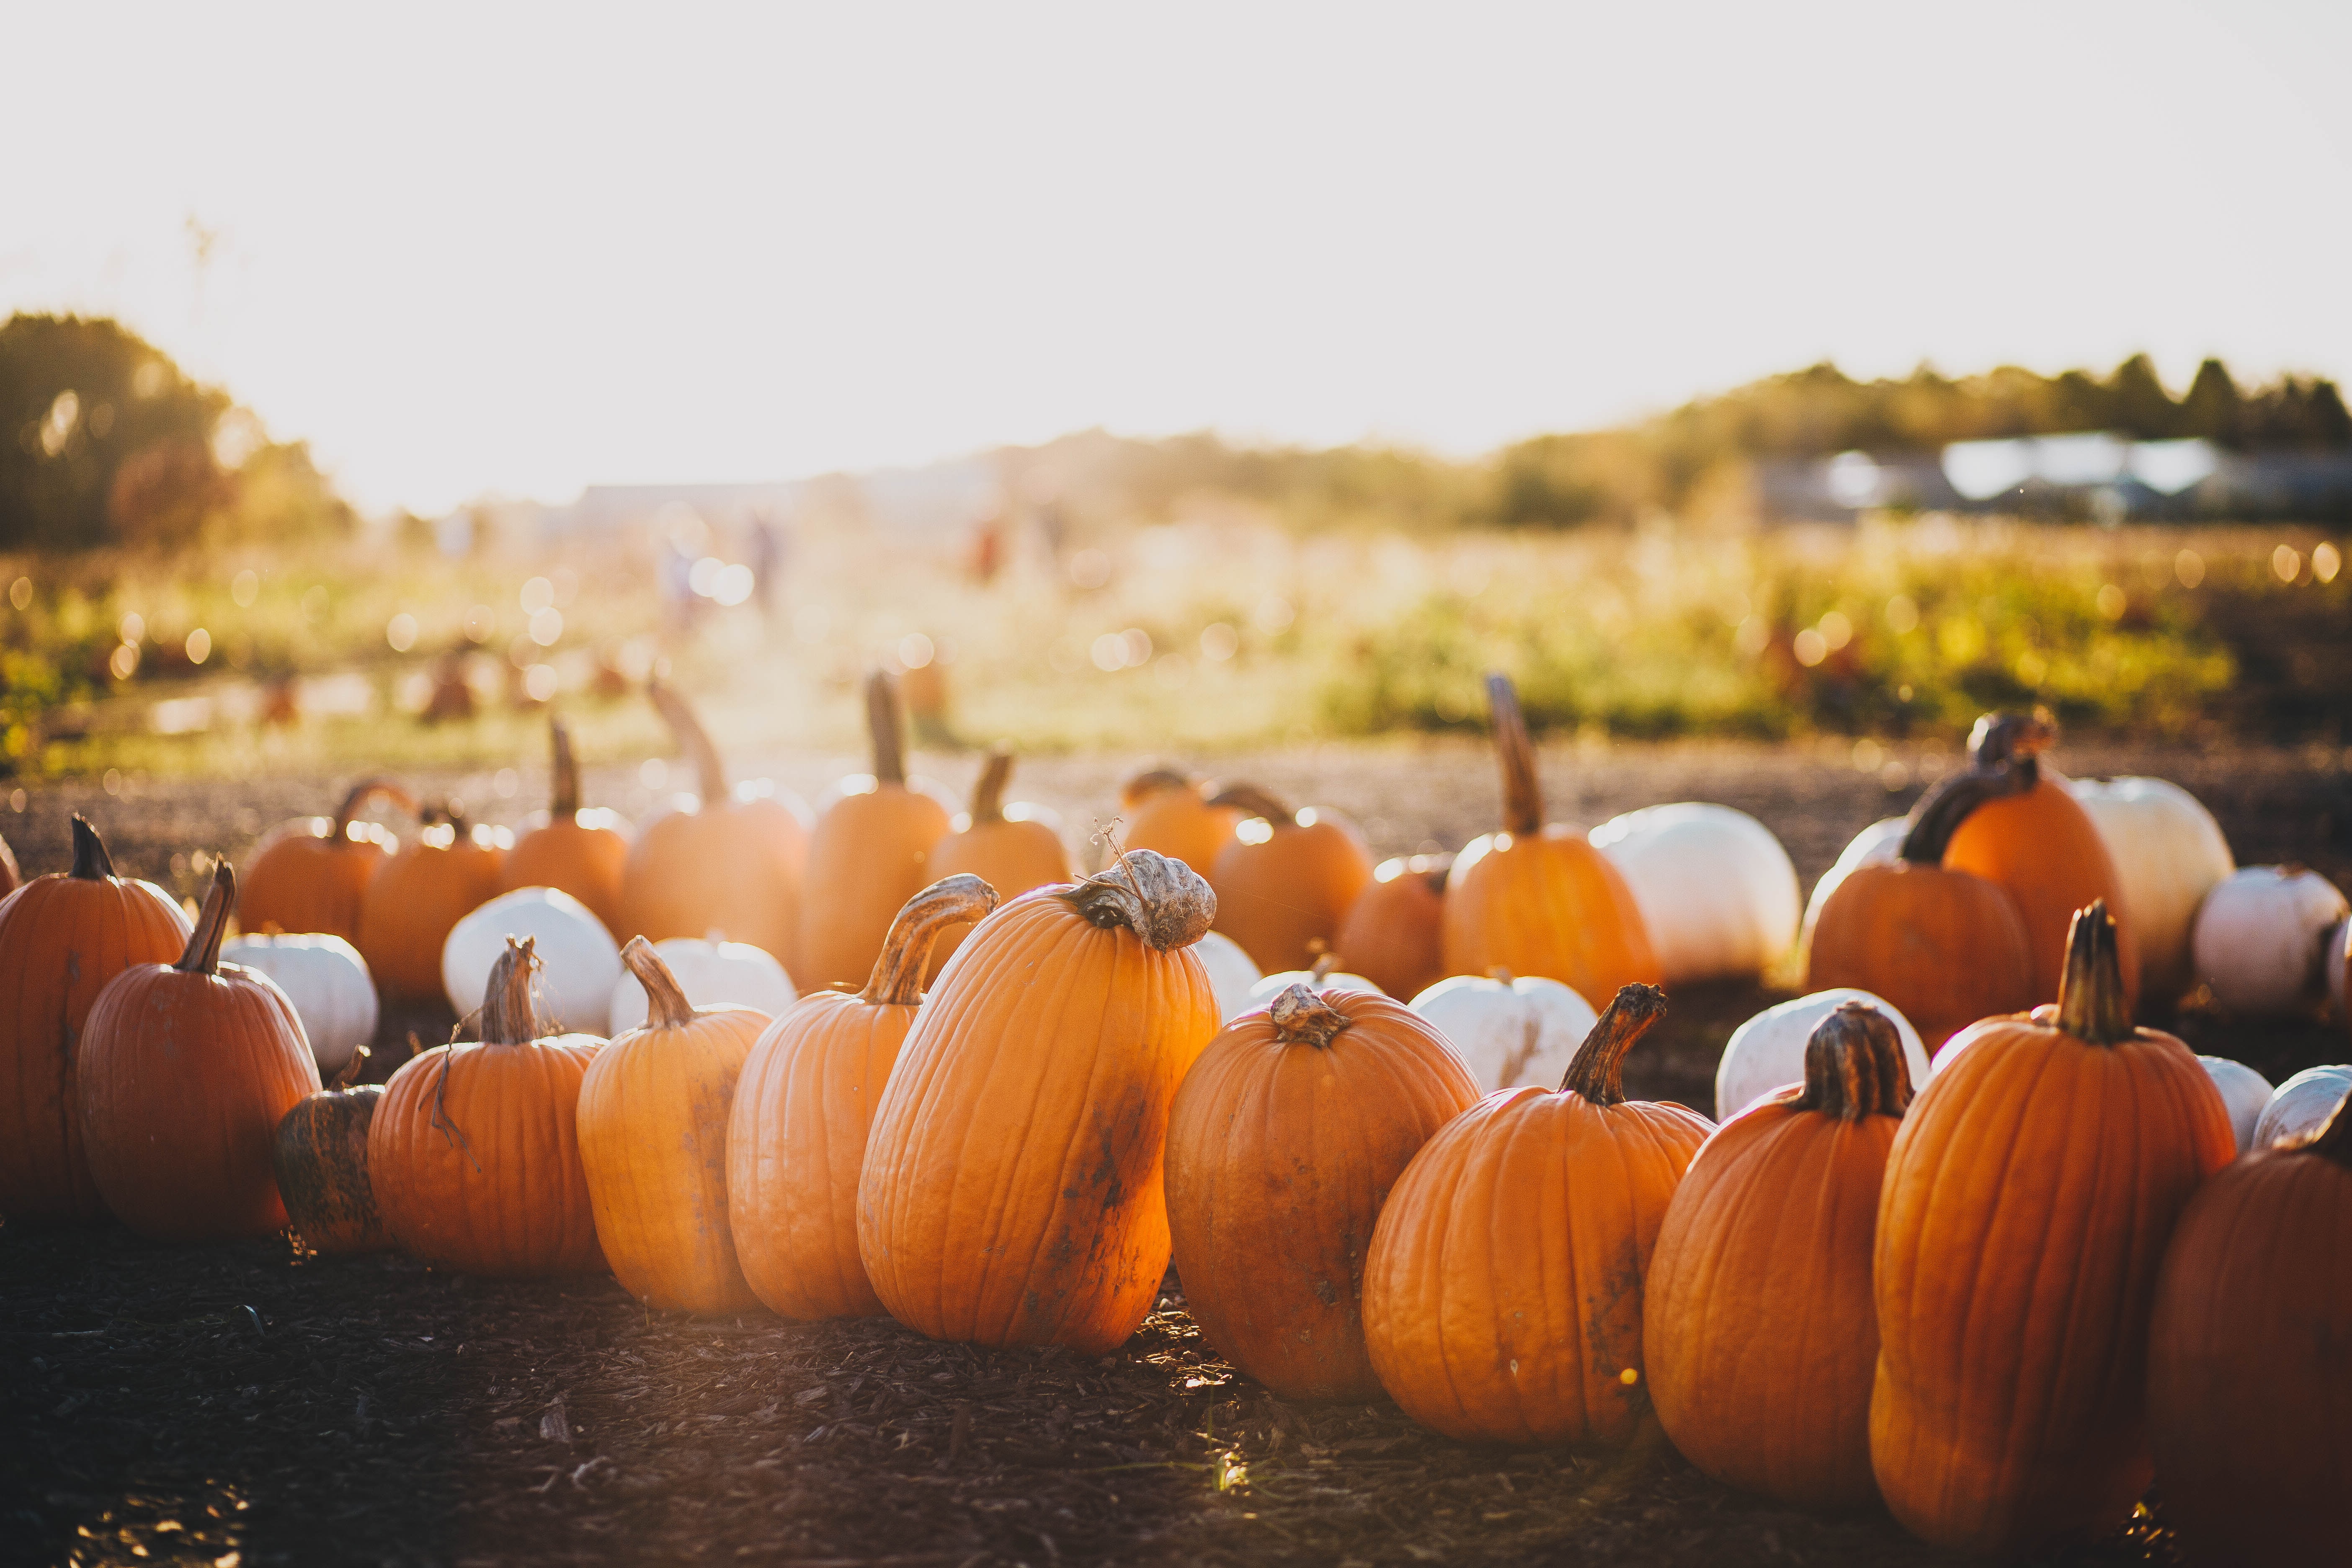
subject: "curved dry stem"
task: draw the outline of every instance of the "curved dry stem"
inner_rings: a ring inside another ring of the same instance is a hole
[[[2121,976],[2116,924],[2102,898],[2076,912],[2070,926],[2067,953],[2060,982],[2057,1026],[2067,1034],[2089,1043],[2111,1046],[2134,1037],[2135,1033]]]
[[[1909,826],[1898,851],[1899,859],[1915,865],[1940,865],[1952,836],[1971,813],[1989,801],[2029,793],[2039,782],[2037,753],[2056,739],[2054,728],[2038,710],[2035,715],[1988,714],[1979,720],[1970,738],[1971,765],[1941,780],[1916,803],[1909,816]]]
[[[1277,829],[1295,826],[1296,811],[1280,797],[1261,786],[1247,783],[1236,783],[1221,786],[1205,803],[1212,807],[1229,807],[1240,810],[1248,817],[1262,817]]]
[[[1486,678],[1493,736],[1502,773],[1504,798],[1503,828],[1517,837],[1539,834],[1543,825],[1543,804],[1536,755],[1514,686],[1507,675],[1493,671]]]
[[[2352,1168],[2352,1093],[2337,1104],[2326,1121],[2303,1146],[2308,1152],[2323,1155],[2347,1168]]]
[[[173,967],[181,972],[210,975],[217,973],[220,952],[230,915],[236,908],[236,884],[233,866],[225,858],[217,863],[210,890],[195,922],[184,952]]]
[[[688,700],[667,684],[656,679],[647,680],[646,693],[685,754],[693,762],[697,773],[699,797],[706,807],[722,804],[729,798],[730,789],[722,758]]]
[[[1306,984],[1294,983],[1276,996],[1267,1008],[1277,1042],[1286,1045],[1302,1045],[1327,1050],[1339,1034],[1350,1026],[1351,1020]]]
[[[1607,1107],[1622,1103],[1622,1062],[1625,1054],[1639,1038],[1665,1016],[1667,1005],[1664,991],[1647,984],[1630,984],[1621,988],[1580,1047],[1564,1077],[1560,1092],[1576,1092],[1596,1106]]]
[[[1901,1117],[1914,1094],[1899,1030],[1885,1013],[1864,1002],[1851,999],[1832,1011],[1811,1032],[1806,1046],[1804,1090],[1795,1106],[1843,1120],[1857,1121],[1873,1114]]]
[[[68,875],[74,879],[97,880],[111,878],[115,875],[110,854],[95,827],[86,817],[77,813],[71,819],[73,858]]]
[[[1055,893],[1092,924],[1103,928],[1125,926],[1155,950],[1170,952],[1195,942],[1211,928],[1217,902],[1208,882],[1182,862],[1147,849],[1123,851],[1115,865],[1073,886],[1058,889]]]
[[[647,1027],[675,1028],[692,1022],[696,1013],[693,1005],[653,945],[642,936],[635,936],[621,951],[622,961],[645,988],[648,1002]]]
[[[336,811],[329,836],[331,841],[339,845],[348,842],[348,829],[352,822],[373,802],[380,799],[389,801],[398,809],[412,816],[419,816],[420,808],[416,797],[405,787],[389,779],[376,778],[356,784],[348,792]]]
[[[324,1089],[340,1091],[353,1087],[373,1054],[372,1048],[364,1044],[355,1047],[352,1054],[331,1080],[324,1084]]]
[[[547,1033],[536,1012],[531,978],[542,963],[535,952],[535,937],[509,937],[505,951],[495,960],[478,1016],[480,1038],[487,1043],[513,1046],[539,1038]]]
[[[2033,773],[2039,753],[2055,744],[2058,733],[2054,721],[2047,709],[2037,707],[2031,714],[2021,715],[1998,711],[1981,715],[1971,731],[1969,745],[1974,764],[1981,768],[2018,764]]]
[[[866,685],[866,696],[874,761],[873,772],[878,785],[904,785],[906,779],[902,718],[898,682],[888,671],[877,668],[869,674]]]
[[[972,826],[1003,821],[1003,804],[1013,761],[1010,750],[999,744],[989,752],[981,773],[974,786],[970,811]]]
[[[1192,788],[1194,781],[1189,775],[1167,767],[1155,767],[1136,773],[1123,783],[1120,791],[1122,801],[1133,805],[1170,789]]]
[[[861,998],[868,1004],[912,1006],[921,1001],[923,978],[936,938],[950,924],[980,922],[1000,904],[1000,894],[982,878],[967,873],[946,877],[919,891],[904,905],[894,919]]]
[[[551,717],[550,721],[552,763],[551,803],[551,820],[559,823],[573,820],[580,809],[580,786],[577,764],[568,727],[560,718]]]

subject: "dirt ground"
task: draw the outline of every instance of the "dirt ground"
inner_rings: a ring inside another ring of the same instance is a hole
[[[719,1322],[646,1313],[607,1278],[500,1283],[434,1273],[402,1258],[306,1259],[284,1242],[199,1249],[154,1247],[117,1229],[51,1231],[0,1226],[0,1563],[598,1564],[741,1562],[773,1564],[1357,1563],[1899,1564],[1937,1561],[1882,1516],[1816,1518],[1731,1492],[1692,1472],[1654,1434],[1622,1454],[1470,1448],[1419,1431],[1391,1406],[1297,1406],[1236,1376],[1192,1329],[1176,1282],[1130,1344],[1102,1359],[932,1344],[884,1320],[802,1326],[762,1316]],[[1905,808],[1939,757],[1905,751],[1861,773],[1848,750],[1696,748],[1559,750],[1545,759],[1554,816],[1588,822],[1659,800],[1713,799],[1753,812],[1782,837],[1807,887],[1859,826]],[[341,780],[36,788],[0,826],[30,873],[60,867],[69,811],[98,821],[122,868],[191,891],[190,848],[239,855],[269,823],[331,807]],[[2297,860],[2352,884],[2352,775],[2343,752],[2174,752],[2081,748],[2060,758],[2075,773],[2155,772],[2191,787],[2216,810],[2242,863]],[[1459,842],[1493,825],[1496,786],[1481,752],[1441,745],[1291,752],[1218,761],[1214,769],[1352,816],[1382,854]],[[1627,1067],[1628,1091],[1710,1108],[1713,1063],[1732,1026],[1778,994],[1730,985],[1690,988]],[[2241,1058],[2273,1077],[2349,1054],[2340,1025],[2239,1026],[2191,1006],[2176,1026],[2200,1049]],[[1071,825],[1108,818],[1123,763],[1062,758],[1026,764],[1014,794],[1056,806]],[[2157,1500],[2127,1531],[2033,1560],[2082,1565],[2179,1563]],[[420,781],[464,795],[487,819],[518,821],[544,783],[527,770],[509,797],[487,774]],[[447,1010],[414,1009],[386,1021],[377,1068],[449,1030]],[[753,768],[812,795],[851,760],[803,755]],[[633,769],[592,773],[588,798],[628,806],[644,790]],[[972,758],[922,757],[930,773],[960,788],[977,769]]]

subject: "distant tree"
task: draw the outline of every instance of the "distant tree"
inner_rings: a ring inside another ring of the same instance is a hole
[[[2167,439],[2179,433],[2180,410],[2163,385],[2148,356],[2143,353],[2129,356],[2108,378],[2109,427],[2142,439]]]
[[[2231,446],[2240,439],[2243,400],[2239,390],[2221,359],[2208,357],[2200,365],[2182,401],[2182,434]]]

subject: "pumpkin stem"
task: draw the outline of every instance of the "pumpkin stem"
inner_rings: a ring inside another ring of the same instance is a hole
[[[1898,850],[1898,858],[1908,864],[1940,866],[1950,839],[1969,816],[1989,801],[2029,793],[2039,783],[2037,754],[2055,739],[2055,729],[2039,710],[2034,715],[1987,714],[1979,720],[1970,737],[1970,766],[1949,775],[1922,795],[1909,815],[1910,826]]]
[[[888,671],[877,668],[868,675],[866,688],[868,724],[872,741],[875,776],[878,785],[904,785],[906,779],[903,746],[903,727],[898,684]]]
[[[1351,1019],[1303,984],[1293,984],[1276,995],[1267,1008],[1277,1042],[1284,1045],[1305,1045],[1319,1049],[1328,1049],[1337,1035],[1350,1026]]]
[[[1906,1059],[1896,1026],[1883,1012],[1864,1002],[1851,999],[1832,1011],[1813,1030],[1806,1045],[1804,1090],[1795,1107],[1855,1121],[1873,1114],[1901,1117],[1914,1095]]]
[[[971,807],[971,822],[975,826],[1003,821],[1003,798],[1012,769],[1013,758],[1010,751],[1000,744],[990,751],[973,791]]]
[[[1313,960],[1308,972],[1310,984],[1319,989],[1336,965],[1338,955],[1325,948],[1317,953]],[[1322,947],[1319,940],[1315,945]]]
[[[2352,1094],[2348,1094],[2337,1106],[2319,1131],[2312,1134],[2302,1146],[2305,1151],[2321,1154],[2352,1169]]]
[[[861,999],[872,1005],[913,1005],[921,1001],[923,977],[936,937],[950,924],[980,922],[998,906],[1001,897],[989,882],[975,875],[965,873],[943,878],[913,896],[895,916]]]
[[[71,829],[74,852],[69,876],[75,879],[94,880],[108,879],[115,875],[110,854],[93,825],[79,813],[72,817]]]
[[[696,768],[699,798],[705,807],[722,804],[730,796],[722,757],[689,704],[667,684],[657,679],[647,680],[647,695],[668,727],[680,750],[691,759]]]
[[[181,972],[211,975],[217,973],[220,951],[236,897],[236,885],[233,866],[225,858],[217,864],[212,885],[183,954],[173,967]]]
[[[479,1013],[479,1037],[488,1044],[521,1045],[547,1034],[536,1012],[531,977],[543,963],[535,954],[535,937],[508,937],[505,951],[495,960]]]
[[[622,961],[641,983],[648,1000],[647,1027],[675,1028],[691,1023],[697,1011],[653,945],[641,935],[633,937],[621,952]]]
[[[2037,707],[2030,716],[1999,712],[1981,715],[1973,728],[1969,744],[1975,764],[1981,769],[2012,765],[2023,768],[2031,780],[2038,776],[2037,755],[2055,742],[2058,731],[2048,710]]]
[[[365,1045],[356,1046],[352,1055],[331,1080],[324,1085],[326,1089],[338,1090],[349,1088],[355,1084],[373,1053],[371,1047]]]
[[[1280,797],[1260,786],[1244,782],[1222,786],[1205,802],[1209,806],[1236,808],[1244,812],[1246,817],[1264,817],[1273,827],[1283,828],[1295,825],[1297,812]]]
[[[1514,687],[1508,676],[1496,671],[1486,677],[1493,736],[1502,772],[1504,794],[1504,829],[1517,837],[1539,834],[1543,826],[1543,804],[1536,754]]]
[[[1155,951],[1172,952],[1199,941],[1213,921],[1217,900],[1207,881],[1183,863],[1146,848],[1123,851],[1117,865],[1073,885],[1054,891],[1092,924],[1102,929],[1124,925]]]
[[[2102,898],[2074,914],[2070,928],[2067,954],[2060,980],[2057,1026],[2067,1034],[2089,1043],[2113,1046],[2136,1035],[2121,979],[2116,923]]]
[[[1171,789],[1192,787],[1193,782],[1187,774],[1164,767],[1158,767],[1143,771],[1130,777],[1121,786],[1122,798],[1139,802]]]
[[[391,801],[397,809],[413,816],[419,812],[418,803],[410,791],[392,780],[378,778],[362,782],[348,792],[335,813],[329,836],[331,841],[337,844],[346,843],[350,824],[373,801],[380,798]]]
[[[560,718],[551,717],[550,722],[552,756],[551,821],[560,823],[574,820],[580,809],[580,786],[577,764],[568,727]]]
[[[1666,1014],[1666,994],[1657,987],[1633,983],[1621,988],[1578,1049],[1562,1081],[1560,1092],[1576,1092],[1596,1106],[1606,1107],[1622,1104],[1622,1059],[1633,1044]]]

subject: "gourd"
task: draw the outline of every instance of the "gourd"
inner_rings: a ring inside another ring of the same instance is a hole
[[[1335,955],[1328,952],[1318,954],[1309,969],[1280,972],[1262,977],[1252,984],[1244,1012],[1265,1005],[1293,985],[1303,985],[1311,993],[1349,992],[1379,994],[1381,990],[1366,976],[1337,970]]]
[[[1097,1356],[1125,1342],[1152,1306],[1171,1253],[1162,1182],[1167,1111],[1181,1079],[1218,1028],[1209,979],[1187,950],[1210,926],[1214,895],[1187,866],[1140,849],[1076,885],[1037,889],[1004,903],[973,935],[926,1000],[877,1106],[858,1186],[858,1252],[879,1300],[903,1324],[932,1338],[994,1345],[1054,1343]]]
[[[2131,918],[2129,931],[2138,953],[2143,999],[2150,1005],[2169,1006],[2196,984],[2190,938],[2198,908],[2208,892],[2236,869],[2231,851],[2213,816],[2188,791],[2163,779],[2121,776],[2111,780],[2072,780],[2071,790],[2095,826],[2115,867]]]
[[[1589,836],[1623,878],[1642,915],[1657,963],[1668,984],[1759,976],[1779,961],[1797,938],[1802,900],[1792,863],[1778,838],[1755,817],[1729,807],[1699,802],[1649,806],[1609,819]]]
[[[271,1162],[277,1127],[288,1110],[321,1088],[314,1059],[290,1003],[266,976],[219,963],[219,949],[236,901],[235,871],[224,860],[178,962],[126,966],[99,992],[74,1050],[79,1118],[91,1182],[110,1212],[140,1235],[162,1242],[204,1242],[268,1237],[288,1223]]]
[[[1216,1010],[1221,1020],[1229,1020],[1255,1005],[1251,995],[1262,974],[1257,966],[1233,939],[1213,931],[1205,932],[1191,949],[1210,980],[1215,999]]]
[[[903,761],[903,725],[896,682],[886,670],[870,673],[866,687],[867,718],[873,745],[874,773],[841,779],[820,811],[811,843],[807,887],[808,917],[802,927],[798,961],[787,964],[803,988],[861,984],[879,955],[889,925],[906,901],[934,879],[929,857],[950,830],[950,812],[920,781],[909,783]]]
[[[2335,926],[2347,918],[2346,897],[2324,877],[2297,866],[2241,868],[2213,887],[2197,913],[2192,940],[2195,969],[2222,1009],[2246,1017],[2283,1017],[2315,1011],[2328,999],[2326,960]]]
[[[1487,681],[1495,739],[1504,780],[1504,829],[1474,840],[1458,854],[1449,874],[1444,918],[1444,953],[1447,971],[1454,974],[1485,974],[1498,967],[1517,975],[1550,977],[1586,996],[1612,996],[1625,984],[1659,982],[1664,976],[1641,909],[1621,872],[1574,826],[1545,824],[1536,757],[1513,687],[1507,677],[1494,673]]]
[[[2325,1122],[2336,1104],[2352,1090],[2352,1066],[2337,1064],[2313,1067],[2295,1073],[2280,1084],[2266,1102],[2252,1133],[2251,1145],[2255,1150],[2270,1149],[2279,1142],[2315,1131]]]
[[[1776,1005],[1748,1019],[1734,1031],[1718,1062],[1716,1077],[1716,1116],[1725,1121],[1760,1098],[1787,1085],[1806,1081],[1811,1040],[1819,1025],[1847,1002],[1864,1004],[1885,1016],[1895,1029],[1906,1060],[1906,1082],[1924,1087],[1933,1068],[1920,1036],[1898,1008],[1867,991],[1847,987],[1822,991]]]
[[[509,890],[535,887],[553,888],[570,895],[593,912],[616,942],[626,933],[623,929],[623,892],[630,840],[624,820],[611,810],[582,807],[578,769],[568,728],[560,718],[550,718],[553,758],[551,805],[544,820],[536,820],[519,837],[503,867],[502,886]]]
[[[1222,1031],[1188,1072],[1170,1110],[1166,1190],[1172,1253],[1190,1311],[1209,1342],[1238,1368],[1286,1400],[1373,1400],[1381,1393],[1364,1348],[1360,1301],[1362,1261],[1381,1205],[1408,1162],[1440,1127],[1476,1100],[1479,1089],[1444,1038],[1414,1012],[1376,992],[1317,992],[1295,983]]]
[[[1912,826],[1907,817],[1898,816],[1878,820],[1866,826],[1846,844],[1829,870],[1818,880],[1807,902],[1800,931],[1797,968],[1801,973],[1808,963],[1814,931],[1826,901],[1854,870],[1865,865],[1893,865],[1898,861],[1900,846]]]
[[[776,1018],[797,1000],[797,991],[782,965],[765,950],[748,943],[673,937],[653,944],[655,951],[691,1005],[698,1006],[730,1005],[751,1008]],[[608,1007],[607,1034],[614,1037],[643,1026],[650,1009],[643,984],[625,967],[612,992]]]
[[[787,1317],[806,1321],[883,1312],[857,1253],[856,1192],[874,1111],[919,1008],[929,950],[943,931],[971,926],[998,906],[998,894],[982,879],[965,873],[946,877],[915,896],[894,921],[872,975],[861,993],[816,992],[778,1015],[754,1043],[736,1089],[727,1135],[728,1215],[739,1261],[750,1289],[767,1307]]]
[[[1665,1011],[1664,994],[1645,985],[1622,988],[1584,1041],[1558,1093],[1528,1087],[1490,1094],[1442,1128],[1407,1165],[1380,1215],[1366,1261],[1362,1307],[1367,1347],[1381,1384],[1413,1420],[1458,1440],[1517,1444],[1630,1440],[1649,1405],[1643,1373],[1643,1280],[1670,1197],[1712,1124],[1682,1106],[1626,1101],[1620,1083],[1622,1055]]]
[[[973,791],[969,814],[956,820],[950,834],[930,851],[928,871],[938,879],[961,874],[976,876],[1005,899],[1041,886],[1069,881],[1070,865],[1057,829],[1058,818],[1049,809],[1025,802],[1005,803],[1003,799],[1013,760],[1010,752],[1000,747],[991,752]],[[934,981],[970,931],[970,924],[955,923],[940,931],[931,944],[927,982]]]
[[[1127,820],[1121,841],[1128,849],[1150,849],[1181,861],[1204,879],[1213,878],[1217,859],[1247,814],[1241,805],[1210,804],[1218,788],[1169,769],[1151,769],[1130,778],[1121,788],[1121,810]]]
[[[529,887],[498,895],[460,919],[451,930],[441,951],[441,974],[445,995],[460,1016],[488,993],[491,973],[513,938],[530,937],[544,978],[534,1001],[551,1033],[590,1033],[605,1023],[623,971],[617,948],[604,924],[575,897],[550,887]]]
[[[2237,1152],[2242,1155],[2254,1146],[2255,1132],[2273,1096],[2273,1085],[2258,1071],[2234,1060],[2201,1054],[2198,1059],[2221,1098],[2231,1124]]]
[[[449,934],[462,918],[498,894],[506,848],[492,829],[468,825],[453,802],[425,808],[418,836],[383,860],[363,891],[355,945],[385,998],[408,1001],[436,997],[442,994],[442,954]]]
[[[1454,859],[1451,855],[1418,855],[1382,861],[1342,922],[1333,946],[1348,963],[1393,998],[1408,1000],[1446,976],[1443,947],[1444,888]]]
[[[333,934],[355,942],[366,885],[396,847],[396,838],[383,827],[360,819],[361,814],[380,801],[413,816],[419,805],[409,791],[387,779],[362,782],[348,792],[333,816],[299,818],[282,824],[262,837],[247,865],[240,899],[241,920],[247,931]]]
[[[1412,998],[1411,1008],[1432,1023],[1457,1050],[1483,1091],[1555,1084],[1561,1079],[1598,1017],[1583,997],[1559,982],[1538,976],[1513,976],[1500,970],[1489,977],[1456,976],[1443,980]]]
[[[1356,827],[1337,815],[1312,807],[1295,811],[1277,796],[1255,785],[1236,784],[1224,787],[1209,805],[1237,807],[1248,815],[1218,856],[1210,881],[1215,894],[1216,929],[1237,942],[1261,969],[1269,973],[1308,968],[1318,952],[1328,949],[1347,914],[1373,876],[1373,863]]]
[[[385,1089],[379,1083],[354,1087],[351,1080],[368,1058],[363,1046],[349,1057],[337,1075],[319,1092],[299,1100],[279,1121],[273,1139],[272,1167],[290,1225],[310,1249],[323,1255],[359,1255],[387,1250],[396,1245],[374,1201],[366,1156],[370,1130]]]
[[[2151,1479],[2142,1417],[2142,1382],[2158,1260],[2195,1188],[2234,1157],[2234,1141],[2222,1100],[2187,1047],[2168,1035],[2131,1026],[2115,921],[2095,903],[2073,926],[2058,1004],[2026,1017],[1990,1018],[1960,1035],[1902,1123],[1883,1186],[1874,1270],[1882,1351],[1871,1411],[1871,1457],[1879,1489],[1898,1522],[1931,1544],[1985,1555],[2010,1555],[2061,1535],[2101,1536],[2127,1520]]]
[[[268,976],[289,999],[301,1023],[322,1079],[333,1078],[373,1038],[381,1013],[375,987],[363,960],[347,940],[333,934],[247,935],[224,942],[222,959]]]

